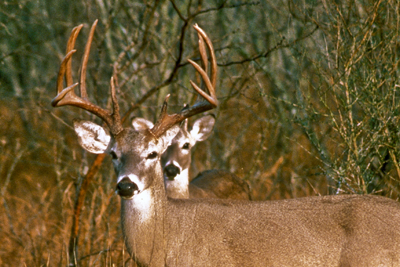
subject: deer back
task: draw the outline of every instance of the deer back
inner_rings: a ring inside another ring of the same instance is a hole
[[[165,237],[167,250],[163,264],[170,266],[300,266],[400,266],[400,223],[400,204],[392,200],[376,196],[343,195],[339,196],[313,197],[286,200],[255,202],[213,199],[201,200],[169,200],[166,216],[168,216]]]
[[[189,190],[190,198],[213,197],[224,199],[236,199],[251,200],[251,196],[250,189],[247,183],[234,174],[230,172],[223,170],[212,169],[214,170],[207,170],[200,173],[190,182]],[[206,197],[201,192],[199,195],[199,191],[208,192]]]

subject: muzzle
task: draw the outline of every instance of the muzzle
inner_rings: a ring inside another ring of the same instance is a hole
[[[116,191],[122,198],[128,199],[132,198],[135,194],[139,193],[139,191],[138,186],[127,177],[125,177],[117,184]]]

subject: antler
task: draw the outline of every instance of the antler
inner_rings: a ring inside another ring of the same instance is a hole
[[[191,107],[185,107],[180,112],[170,115],[167,112],[169,94],[165,99],[160,116],[154,126],[150,131],[155,137],[158,137],[175,124],[179,123],[185,119],[197,114],[217,107],[218,103],[215,91],[217,72],[217,64],[212,43],[204,31],[196,24],[193,26],[198,33],[200,54],[204,67],[204,69],[192,60],[188,59],[189,63],[199,72],[209,93],[209,95],[192,81],[190,81],[192,87],[206,100],[201,100],[198,98],[197,102]],[[207,70],[208,62],[205,44],[206,44],[210,52],[211,74],[210,72],[211,80],[208,75]]]
[[[71,62],[72,56],[76,51],[74,47],[76,39],[83,25],[76,26],[72,31],[67,44],[67,53],[62,62],[59,71],[57,81],[57,95],[51,102],[53,107],[58,107],[66,105],[70,105],[84,109],[99,117],[107,124],[110,129],[111,134],[116,135],[123,130],[122,124],[119,113],[119,107],[115,91],[113,76],[110,81],[111,93],[113,108],[111,115],[108,110],[106,110],[92,103],[88,100],[86,88],[86,69],[90,52],[90,49],[95,30],[98,20],[96,20],[92,25],[85,49],[81,65],[80,82],[73,84],[71,68]],[[74,89],[79,83],[80,97],[75,94]],[[64,75],[66,78],[66,83],[67,87],[63,88]]]

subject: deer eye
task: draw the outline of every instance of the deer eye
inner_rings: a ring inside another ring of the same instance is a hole
[[[117,154],[113,151],[111,151],[110,154],[113,160],[119,159],[118,158]]]
[[[185,143],[182,147],[182,149],[189,149],[189,145],[190,147],[189,143]]]
[[[157,157],[158,155],[158,153],[156,152],[152,152],[148,154],[147,158],[149,159],[153,159]]]

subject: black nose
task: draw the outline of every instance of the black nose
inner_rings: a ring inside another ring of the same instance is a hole
[[[168,179],[173,181],[177,174],[180,174],[180,169],[174,165],[172,164],[167,165],[164,169],[164,172]]]
[[[117,185],[117,192],[121,197],[126,198],[131,198],[135,193],[135,191],[138,191],[138,186],[129,179],[130,178],[124,177]]]

